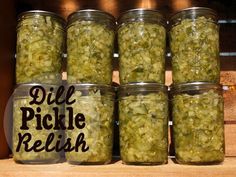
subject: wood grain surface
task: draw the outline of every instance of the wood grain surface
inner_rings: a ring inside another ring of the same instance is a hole
[[[115,161],[111,164],[107,165],[95,166],[79,166],[71,165],[66,163],[62,163],[49,165],[23,165],[14,163],[12,159],[0,160],[0,177],[57,177],[97,177],[95,176],[109,177],[155,177],[159,176],[164,177],[223,177],[236,177],[236,158],[226,158],[223,164],[218,165],[202,166],[197,166],[183,165],[175,164],[170,158],[168,164],[164,165],[156,166],[136,166],[124,165],[119,161]]]
[[[236,124],[225,124],[225,150],[226,156],[232,156],[236,157]]]
[[[225,121],[232,121],[236,122],[236,85],[232,86],[228,86],[229,90],[225,91],[224,94],[224,113]]]

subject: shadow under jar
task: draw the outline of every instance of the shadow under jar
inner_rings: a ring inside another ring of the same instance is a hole
[[[119,109],[120,143],[120,152],[122,161],[124,164],[137,165],[152,165],[163,164],[167,163],[168,159],[168,105],[167,86],[161,85],[154,83],[135,83],[133,84],[127,84],[120,87],[119,94]]]
[[[59,162],[61,158],[61,152],[57,152],[55,149],[50,151],[41,148],[46,146],[48,143],[48,149],[52,149],[58,144],[57,140],[61,140],[56,137],[63,136],[63,132],[59,129],[54,129],[55,123],[55,109],[58,109],[58,114],[61,114],[63,107],[54,103],[49,105],[46,100],[39,104],[29,104],[33,99],[31,94],[38,96],[36,100],[40,101],[44,99],[44,95],[45,94],[47,95],[51,94],[51,99],[55,99],[56,93],[51,91],[52,89],[55,90],[59,87],[57,85],[39,84],[22,84],[17,86],[13,94],[13,124],[12,149],[14,162],[15,161],[19,163],[30,164],[46,164]],[[44,87],[45,93],[40,91],[38,93],[35,89],[32,93],[30,89],[36,86],[37,88]],[[37,150],[41,149],[43,150],[37,151],[33,149],[29,151],[24,148],[30,149],[35,145]],[[44,128],[45,122],[49,126],[52,128]],[[50,133],[54,135],[54,139],[49,138]],[[36,141],[41,141],[43,144],[36,143]],[[19,140],[23,139],[23,143]],[[31,138],[27,135],[30,134]],[[22,139],[23,136],[27,137]],[[47,140],[50,139],[50,141]]]
[[[113,87],[107,85],[89,84],[77,84],[73,85],[68,85],[75,87],[75,91],[70,100],[76,100],[72,105],[66,105],[67,110],[71,108],[73,109],[73,116],[79,113],[84,116],[84,127],[80,128],[76,127],[72,130],[66,130],[66,139],[70,138],[72,142],[76,142],[79,135],[84,133],[84,140],[86,143],[85,149],[90,148],[86,151],[82,152],[80,146],[78,152],[74,151],[68,152],[65,153],[67,161],[72,164],[86,164],[90,165],[101,164],[108,164],[112,159],[113,138],[114,114],[114,103],[115,93]],[[66,126],[69,126],[68,118],[70,115],[66,113]]]
[[[65,25],[65,22],[63,18],[54,13],[45,11],[38,10],[34,10],[25,12],[19,15],[18,19],[17,32],[16,69],[16,84],[31,83],[36,82],[46,84],[57,84],[61,82],[61,70],[63,49],[64,45],[65,33],[64,29]]]
[[[224,159],[225,142],[224,141],[224,114],[223,105],[222,86],[218,84],[209,83],[205,82],[193,82],[195,83],[179,84],[175,85],[171,87],[172,105],[173,127],[173,135],[176,159],[178,163],[185,164],[195,164],[199,165],[206,164],[214,164],[222,162]]]
[[[217,16],[216,12],[211,9],[207,8],[199,7],[192,7],[179,12],[172,16],[170,20],[170,29],[169,34],[170,40],[170,44],[172,59],[173,83],[183,83],[201,81],[219,83],[220,79],[220,72],[219,49],[219,27],[217,23]]]
[[[115,32],[115,18],[111,15],[105,12],[97,10],[81,10],[71,14],[68,18],[67,35],[67,52],[68,56],[67,61],[67,81],[69,84],[76,83],[84,83],[107,84],[111,84],[112,78],[112,64],[114,44]]]
[[[164,85],[165,79],[165,57],[166,37],[166,33],[165,26],[166,22],[164,18],[160,12],[154,10],[142,9],[134,9],[126,12],[121,15],[118,20],[118,36],[119,54],[120,80],[121,84],[124,84],[132,82],[156,82]]]

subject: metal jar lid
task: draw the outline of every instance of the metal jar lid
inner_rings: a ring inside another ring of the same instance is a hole
[[[178,12],[177,12],[170,17],[169,23],[170,27],[174,26],[180,22],[185,19],[191,19],[193,20],[197,18],[198,17],[204,16],[205,17],[213,22],[217,23],[218,17],[216,11],[210,8],[204,7],[190,7],[192,8],[187,8],[182,10]]]
[[[118,21],[118,27],[122,26],[124,23],[128,23],[132,22],[141,21],[145,22],[156,23],[160,24],[165,27],[166,25],[166,21],[164,17],[160,11],[156,10],[140,8],[136,9],[132,9],[125,12],[121,14],[117,21]]]
[[[149,93],[153,93],[161,91],[165,93],[167,93],[168,89],[167,89],[168,87],[163,84],[153,83],[148,83],[143,82],[139,83],[133,83],[125,84],[120,86],[118,92],[119,97],[122,97],[131,95],[136,94]]]
[[[45,89],[46,92],[51,91],[53,93],[55,93],[57,90],[59,86],[59,85],[48,84],[34,83],[28,83],[26,84],[19,84],[15,86],[15,89],[13,94],[16,96],[24,96],[29,95],[29,93],[30,89],[36,86],[43,87],[41,88]]]
[[[32,17],[36,18],[34,17],[45,16],[49,16],[53,18],[57,21],[64,27],[65,27],[66,21],[59,15],[55,13],[47,11],[39,10],[29,10],[31,11],[26,11],[19,14],[17,18],[18,23],[26,18]]]
[[[108,13],[104,11],[92,9],[88,9],[84,10],[81,10],[74,12],[69,15],[67,19],[68,23],[67,24],[67,28],[69,28],[74,22],[78,20],[79,21],[93,21],[99,23],[108,25],[110,28],[115,29],[116,22],[115,17]]]
[[[75,89],[75,91],[80,91],[86,93],[88,92],[86,91],[93,91],[95,93],[98,91],[102,92],[101,93],[101,95],[105,95],[108,94],[112,96],[113,98],[115,95],[115,89],[114,87],[109,85],[97,84],[84,83],[82,84],[69,84],[65,87],[70,88],[68,87],[73,86]]]
[[[185,92],[191,91],[208,90],[213,89],[218,91],[222,91],[223,89],[221,84],[214,83],[208,82],[189,82],[191,83],[175,84],[170,86],[170,91],[172,95]]]

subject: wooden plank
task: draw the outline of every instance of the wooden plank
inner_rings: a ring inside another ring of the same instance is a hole
[[[172,71],[168,70],[166,70],[165,75],[165,85],[170,86],[172,83]]]
[[[232,156],[236,157],[236,124],[225,124],[225,150],[226,156]]]
[[[222,85],[236,85],[236,66],[235,67],[235,70],[229,71],[221,71],[221,75],[220,82]],[[236,65],[236,58],[235,59],[235,65]]]
[[[221,165],[199,166],[183,165],[175,164],[170,158],[168,164],[164,165],[156,166],[136,166],[124,165],[119,161],[115,161],[111,164],[98,166],[97,165],[91,166],[80,166],[70,165],[66,163],[53,164],[49,165],[29,165],[15,164],[12,159],[0,160],[0,176],[3,177],[48,177],[75,177],[73,176],[82,177],[92,177],[96,176],[111,177],[154,177],[158,176],[165,177],[207,177],[205,176],[214,177],[236,177],[236,158],[226,158],[224,163],[220,164]]]
[[[114,82],[118,84],[120,84],[119,77],[119,71],[115,71],[117,70],[113,71],[112,80],[112,82]]]
[[[228,90],[226,91],[224,91],[224,116],[226,121],[236,121],[236,85],[234,86],[228,86]]]

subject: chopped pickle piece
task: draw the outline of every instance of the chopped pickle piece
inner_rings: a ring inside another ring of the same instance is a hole
[[[172,58],[173,80],[174,83],[182,83],[198,81],[205,81],[218,83],[220,78],[220,73],[219,50],[219,32],[218,25],[211,20],[204,17],[199,17],[194,20],[189,19],[185,19],[175,26],[170,30],[170,43]]]
[[[76,91],[73,95],[71,99],[75,99],[77,101],[72,105],[66,105],[73,108],[74,116],[78,113],[84,114],[85,120],[85,127],[82,129],[66,130],[66,134],[67,138],[71,138],[72,142],[76,142],[77,137],[80,133],[84,133],[84,138],[86,145],[90,148],[85,153],[80,150],[77,152],[74,151],[70,152],[66,152],[66,158],[70,163],[93,164],[105,164],[110,162],[112,158],[113,133],[113,114],[114,104],[113,100],[109,97],[100,94],[100,90],[95,92],[91,91],[86,95],[82,95],[82,91]],[[68,124],[68,122],[65,123]]]
[[[113,53],[114,35],[114,31],[106,26],[95,22],[89,21],[76,21],[67,29],[67,51],[68,55],[67,68],[68,83],[89,83],[106,84],[110,84],[112,80],[112,63]]]
[[[174,139],[176,158],[178,162],[183,163],[192,164],[190,163],[196,164],[222,162],[224,158],[224,130],[223,107],[223,98],[217,93],[212,90],[198,95],[179,94],[174,96],[173,100],[173,121]]]
[[[121,158],[124,163],[129,164],[162,164],[167,162],[168,152],[168,101],[167,96],[162,92],[157,93],[152,93],[145,95],[133,95],[122,98],[119,102],[119,109],[120,141],[120,146]]]
[[[143,22],[133,22],[131,23],[125,24],[119,28],[118,33],[118,38],[120,58],[120,82],[123,84],[133,82],[155,82],[163,84],[165,79],[165,57],[166,33],[165,28],[161,25]]]
[[[61,23],[49,16],[38,15],[31,18],[27,17],[19,22],[17,32],[17,45],[16,68],[16,80],[17,84],[24,83],[30,83],[34,82],[48,84],[56,84],[60,83],[61,79],[61,65],[62,61],[61,59],[63,51],[64,35],[63,27]]]
[[[16,149],[18,145],[19,141],[18,133],[21,133],[21,137],[22,136],[27,133],[31,133],[31,140],[27,143],[29,147],[27,148],[31,148],[37,140],[38,140],[42,141],[42,145],[38,148],[45,146],[46,142],[47,139],[50,133],[53,133],[55,137],[58,137],[58,135],[62,135],[62,132],[60,130],[56,130],[52,129],[49,130],[42,128],[42,130],[37,130],[36,128],[37,124],[37,120],[35,117],[26,124],[30,128],[27,130],[23,130],[20,128],[22,125],[22,113],[23,115],[21,108],[24,107],[28,107],[33,109],[36,115],[37,111],[36,113],[38,106],[41,110],[39,114],[43,116],[47,114],[52,115],[54,115],[54,111],[53,109],[54,107],[58,107],[56,104],[48,105],[46,101],[39,105],[34,104],[30,106],[29,102],[33,100],[32,99],[31,96],[27,95],[23,96],[22,95],[18,95],[16,91],[15,90],[16,94],[14,95],[13,110],[13,135],[12,139],[13,145],[12,152],[13,150],[13,157],[16,162],[27,163],[54,163],[59,161],[60,159],[60,153],[56,152],[55,150],[50,152],[48,152],[44,149],[43,151],[37,152],[33,150],[29,152],[26,152],[24,148],[25,146],[23,142],[21,145],[20,152],[16,152]],[[49,147],[50,149],[56,146],[57,140],[57,138],[54,138],[52,142],[50,143]],[[39,99],[43,98],[40,94]],[[54,121],[51,121],[52,125],[53,125]],[[55,97],[54,93],[52,96]],[[27,138],[23,139],[26,140]]]

